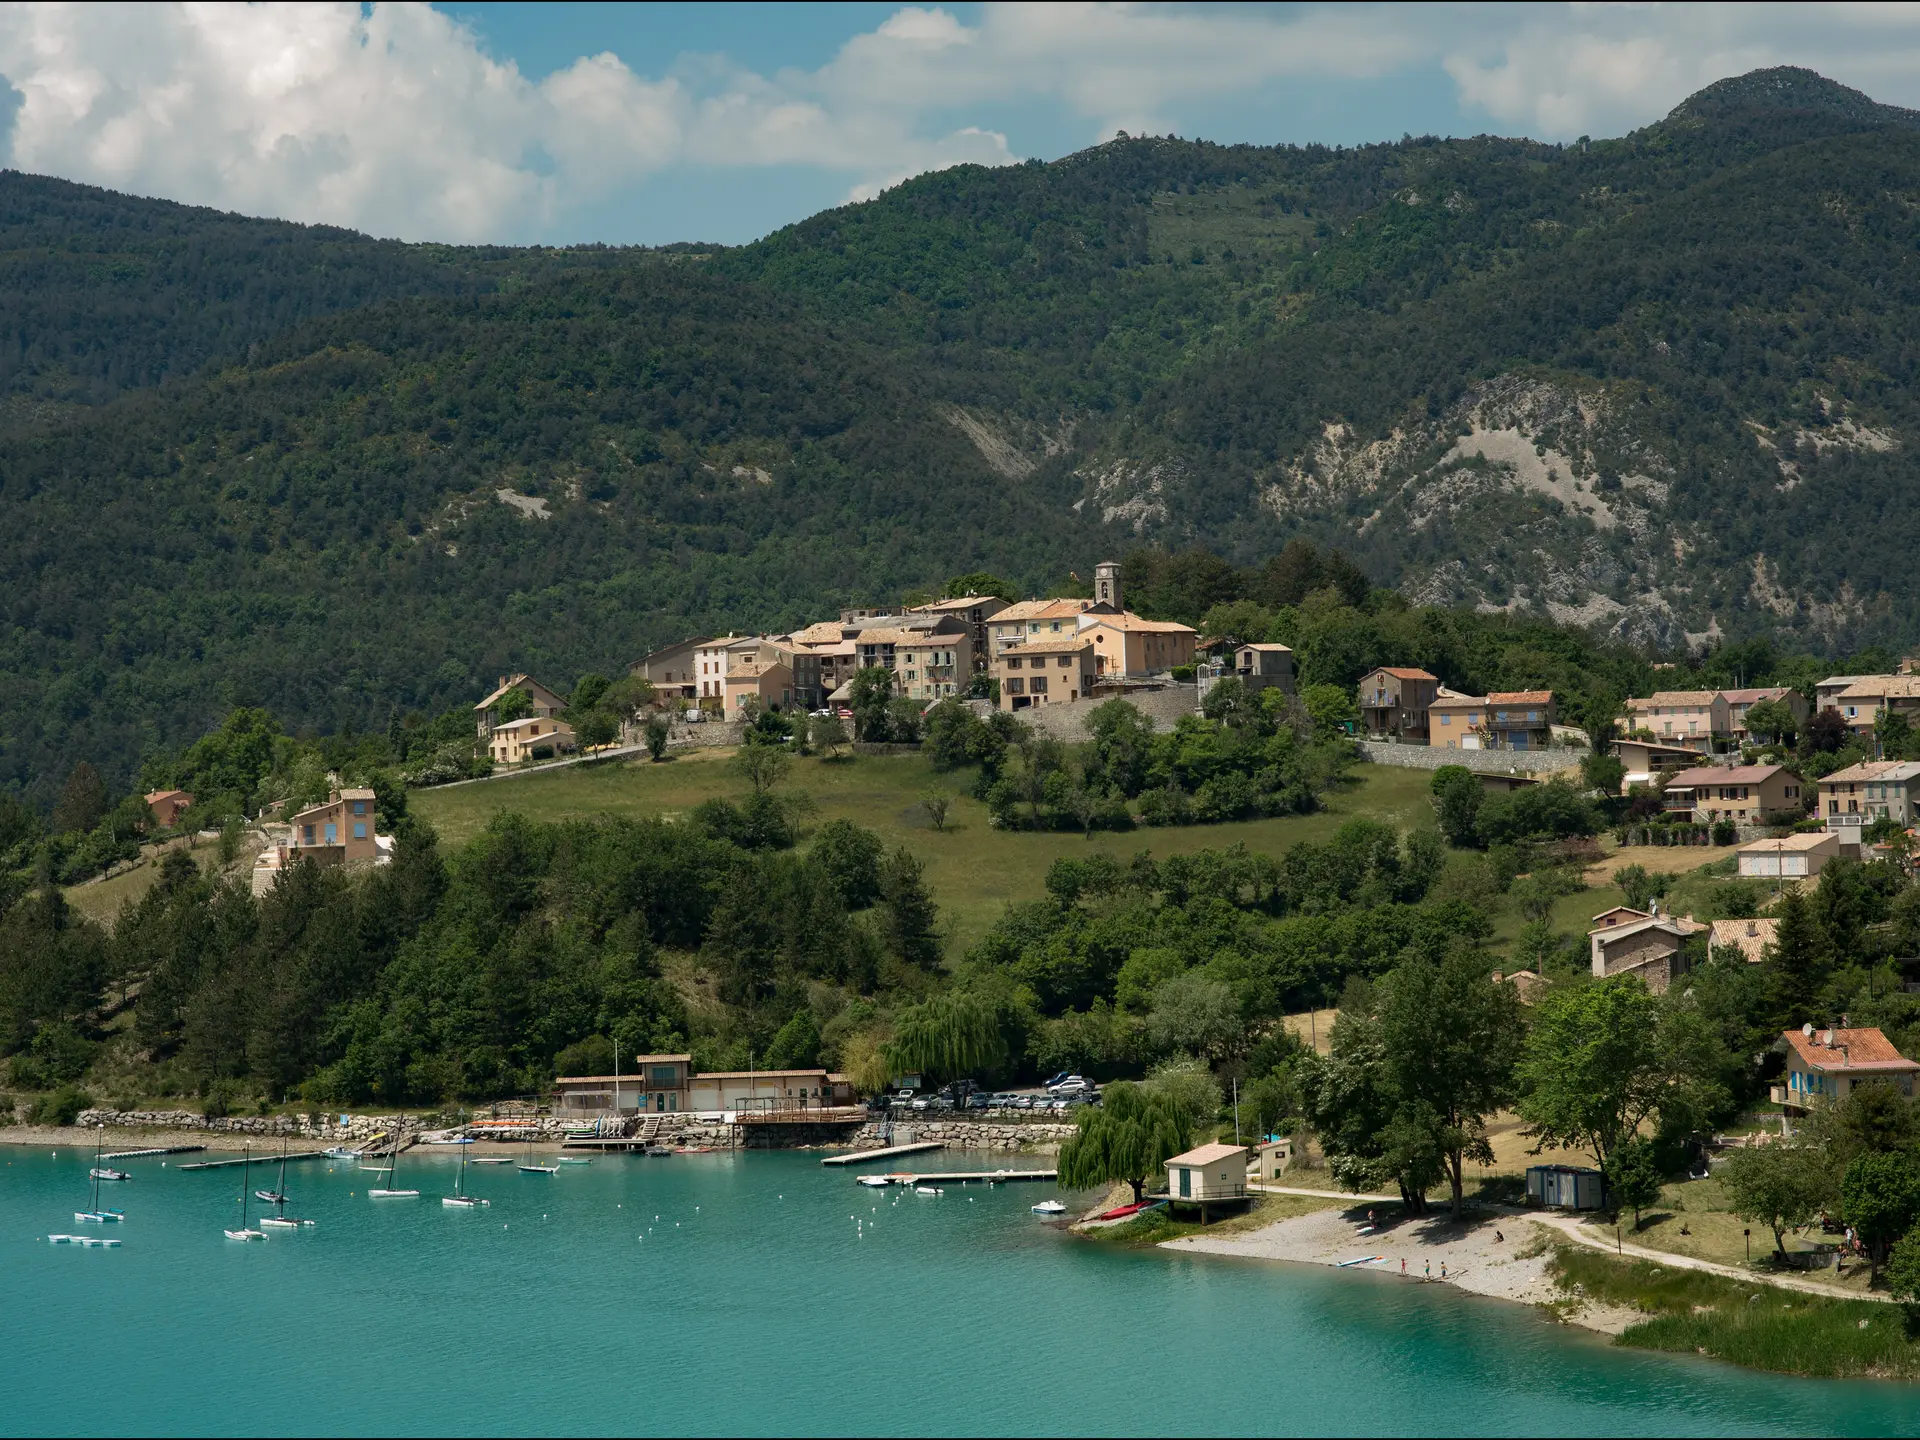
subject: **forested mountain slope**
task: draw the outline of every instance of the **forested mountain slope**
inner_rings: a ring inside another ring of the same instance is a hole
[[[384,726],[394,711],[445,707],[505,668],[532,668],[557,685],[697,630],[782,624],[982,566],[1034,589],[1142,540],[1256,561],[1296,534],[1342,546],[1416,599],[1544,613],[1661,645],[1778,630],[1815,649],[1912,640],[1920,615],[1902,563],[1919,488],[1912,380],[1920,153],[1915,117],[1798,70],[1717,84],[1634,136],[1564,147],[1486,138],[1327,149],[1121,139],[1055,163],[932,174],[737,249],[508,251],[408,245],[140,200],[30,176],[0,175],[0,389],[10,395],[0,445],[0,782],[46,800],[76,758],[128,775],[143,750],[188,740],[232,703],[251,700],[318,728]]]

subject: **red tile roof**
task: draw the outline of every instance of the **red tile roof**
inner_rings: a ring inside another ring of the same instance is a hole
[[[1810,1036],[1799,1030],[1785,1031],[1784,1037],[1808,1067],[1825,1071],[1853,1071],[1868,1070],[1895,1073],[1920,1071],[1920,1064],[1903,1056],[1878,1028],[1861,1027],[1848,1029],[1816,1030]]]
[[[1378,668],[1375,673],[1385,673],[1402,679],[1423,680],[1432,680],[1437,682],[1437,677],[1421,669],[1416,668],[1383,666]]]
[[[1761,783],[1784,770],[1783,766],[1774,764],[1749,766],[1712,766],[1696,767],[1676,772],[1668,782],[1668,789],[1710,785],[1752,785]]]
[[[1540,690],[1535,691],[1501,692],[1490,692],[1487,697],[1488,703],[1514,705],[1524,704],[1543,705],[1551,703],[1553,698],[1551,691]]]

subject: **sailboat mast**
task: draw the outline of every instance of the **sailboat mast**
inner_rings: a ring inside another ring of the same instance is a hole
[[[241,1230],[244,1234],[248,1227],[247,1217],[248,1177],[250,1170],[250,1144],[244,1150],[241,1196],[243,1208]]]

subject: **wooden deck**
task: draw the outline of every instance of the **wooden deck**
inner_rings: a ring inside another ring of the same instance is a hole
[[[101,1161],[159,1156],[182,1153],[192,1153],[204,1151],[206,1146],[197,1144],[154,1147],[104,1153],[99,1157]]]
[[[821,1162],[823,1166],[835,1167],[860,1164],[938,1149],[945,1149],[946,1141],[927,1141],[856,1152],[824,1158]]]
[[[1003,1183],[1051,1181],[1057,1179],[1057,1170],[942,1171],[919,1173],[900,1173],[891,1177],[898,1185],[931,1185],[977,1183]]]

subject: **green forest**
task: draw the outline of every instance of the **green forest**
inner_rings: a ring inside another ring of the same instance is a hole
[[[81,759],[116,790],[241,707],[268,707],[296,734],[385,733],[399,716],[446,712],[505,670],[529,670],[562,687],[690,634],[787,626],[983,569],[1039,594],[1126,550],[1203,551],[1256,571],[1296,538],[1352,555],[1360,581],[1404,594],[1443,648],[1441,611],[1501,610],[1519,628],[1555,620],[1683,662],[1720,643],[1831,657],[1920,635],[1905,568],[1904,517],[1913,500],[1911,331],[1920,139],[1911,116],[1801,70],[1722,81],[1634,135],[1561,146],[1484,137],[1327,148],[1124,137],[1053,163],[943,170],[740,247],[527,249],[406,245],[0,173],[8,318],[0,353],[0,661],[0,787],[45,816]]]

